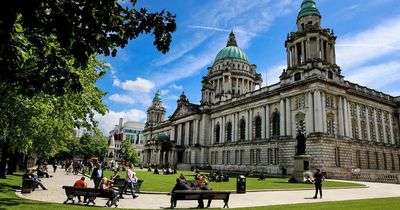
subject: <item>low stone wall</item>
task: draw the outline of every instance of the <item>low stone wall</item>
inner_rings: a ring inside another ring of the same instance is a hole
[[[400,184],[400,174],[378,174],[360,173],[354,173],[350,176],[352,180],[363,181],[375,182],[388,183]]]

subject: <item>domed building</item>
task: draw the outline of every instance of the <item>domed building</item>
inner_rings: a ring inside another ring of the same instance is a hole
[[[280,174],[283,167],[287,169],[288,174],[293,173],[297,144],[296,138],[300,132],[306,135],[306,153],[312,157],[309,163],[309,168],[320,168],[327,173],[328,177],[349,179],[353,177],[369,177],[352,173],[361,171],[366,174],[382,174],[382,178],[388,175],[399,174],[400,166],[399,116],[400,106],[400,97],[395,97],[345,80],[336,61],[335,47],[336,37],[331,29],[321,27],[321,15],[314,0],[303,0],[297,19],[297,31],[289,33],[285,45],[287,56],[287,68],[283,70],[279,83],[261,88],[262,79],[255,64],[251,64],[247,55],[239,46],[233,32],[230,33],[226,46],[218,53],[212,66],[207,69],[207,73],[202,80],[202,95],[200,104],[192,104],[184,94],[179,98],[175,112],[167,119],[159,120],[165,111],[160,98],[154,101],[148,112],[148,119],[144,133],[146,143],[144,155],[142,160],[144,165],[172,166],[184,169],[207,166],[215,170],[248,172],[270,174]]]

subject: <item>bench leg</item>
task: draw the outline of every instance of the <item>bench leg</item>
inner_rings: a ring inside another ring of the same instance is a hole
[[[95,201],[96,197],[88,197],[88,201],[86,205],[89,205],[91,202],[93,205],[93,206],[97,203],[93,202]]]
[[[224,201],[225,204],[224,204],[223,208],[226,208],[224,207],[229,208],[228,203],[228,201]]]
[[[209,199],[207,204],[207,208],[209,208],[211,204],[212,199]]]
[[[71,203],[74,204],[74,197],[76,196],[69,195],[68,197],[67,195],[67,200],[63,202],[65,203],[63,204],[67,204],[69,200],[73,202]]]

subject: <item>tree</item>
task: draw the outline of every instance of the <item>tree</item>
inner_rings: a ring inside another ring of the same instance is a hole
[[[82,87],[82,91],[78,92],[70,92],[60,96],[41,93],[31,97],[11,91],[6,92],[0,99],[0,112],[4,115],[0,120],[0,142],[2,151],[0,165],[0,177],[5,178],[5,168],[6,162],[9,156],[13,156],[17,152],[27,155],[32,153],[43,159],[47,159],[57,154],[60,150],[64,150],[68,143],[73,139],[72,130],[75,127],[97,128],[97,123],[93,118],[95,113],[104,114],[107,110],[106,106],[102,103],[102,99],[105,93],[95,86],[96,81],[103,75],[105,65],[98,61],[96,56],[92,56],[88,63],[88,67],[84,69],[77,69],[70,65],[67,71],[74,72],[79,76]],[[18,161],[10,158],[9,165],[17,164]],[[7,87],[8,83],[0,82],[0,86]],[[68,61],[73,63],[73,60]],[[12,173],[14,171],[8,170]]]
[[[102,134],[98,132],[93,136],[87,133],[83,135],[80,139],[78,148],[79,150],[78,154],[82,155],[85,160],[87,160],[94,156],[99,157],[101,157],[107,154],[108,146],[108,141],[106,137]]]
[[[121,157],[125,160],[134,164],[139,164],[140,162],[139,156],[138,155],[135,149],[131,143],[128,141],[126,140],[122,142],[120,151]]]
[[[33,0],[27,1],[16,0],[12,1],[0,1],[0,68],[0,81],[7,83],[10,89],[15,90],[19,93],[30,96],[40,93],[62,95],[70,91],[78,92],[82,90],[82,85],[78,73],[67,70],[71,64],[77,69],[86,69],[90,57],[99,54],[116,56],[117,48],[122,48],[126,46],[129,40],[137,38],[141,33],[151,33],[155,36],[154,43],[158,50],[164,53],[168,51],[172,38],[171,33],[176,31],[175,16],[164,10],[154,13],[148,12],[146,8],[135,9],[136,0],[131,0],[130,7],[124,7],[116,0]],[[74,63],[68,63],[72,59]]]

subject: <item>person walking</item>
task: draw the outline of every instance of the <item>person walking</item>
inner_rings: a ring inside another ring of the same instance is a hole
[[[325,179],[321,172],[320,173],[320,169],[316,169],[316,172],[314,174],[314,179],[313,183],[315,184],[315,190],[316,188],[315,196],[312,198],[316,199],[318,194],[318,190],[319,191],[320,197],[321,200],[322,198],[322,183]]]
[[[96,168],[93,169],[91,176],[91,180],[95,181],[94,182],[94,188],[99,189],[100,183],[103,178],[103,170],[100,164],[98,163],[95,164]]]
[[[54,174],[56,172],[57,168],[57,161],[54,161],[53,164],[53,168]]]
[[[131,191],[133,198],[135,198],[138,196],[136,195],[135,194],[135,189],[133,185],[137,183],[138,179],[136,176],[136,173],[132,170],[134,170],[134,167],[132,163],[131,165],[130,163],[129,168],[126,172],[125,180],[124,185],[121,189],[120,193],[119,198],[124,199],[123,195],[124,193],[127,189],[129,187]]]

